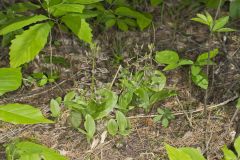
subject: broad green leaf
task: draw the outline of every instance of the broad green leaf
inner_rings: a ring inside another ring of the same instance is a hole
[[[105,23],[105,25],[107,29],[113,27],[116,23],[116,19],[111,18],[113,19],[108,19]]]
[[[174,63],[167,65],[163,70],[163,71],[167,71],[175,69],[179,67],[178,63]]]
[[[61,112],[61,109],[58,102],[54,99],[51,99],[50,104],[50,110],[52,114],[50,114],[54,117],[59,117]]]
[[[219,52],[218,49],[214,49],[214,50],[200,54],[197,59],[196,62],[197,65],[206,65],[209,64],[207,63],[212,64],[208,62],[208,59],[212,59],[212,58],[216,57]]]
[[[51,7],[50,8],[50,12],[53,16],[58,17],[64,15],[68,13],[82,13],[84,8],[84,5],[76,4],[64,4],[60,3],[62,4],[55,5]]]
[[[131,102],[133,98],[133,92],[129,91],[126,91],[122,93],[119,97],[118,103],[119,107],[118,107],[120,110],[127,111],[130,103],[131,103]]]
[[[40,8],[40,6],[30,2],[25,2],[21,3],[16,3],[11,5],[9,9],[13,10],[15,12],[25,12],[29,10],[35,10]]]
[[[194,62],[190,60],[186,59],[181,59],[178,64],[179,66],[186,65],[192,65]]]
[[[119,127],[119,131],[120,133],[124,133],[125,131],[128,127],[128,123],[127,119],[123,113],[119,111],[116,112],[116,117],[117,123]]]
[[[202,72],[200,72],[200,73],[196,75],[192,75],[192,81],[198,86],[206,90],[208,87],[208,77]]]
[[[81,27],[78,35],[79,39],[80,39],[90,44],[92,44],[92,36],[93,38],[92,30],[89,24],[90,23],[87,23],[85,19],[81,19]]]
[[[70,91],[72,92],[68,92],[64,97],[64,102],[71,101],[73,100],[76,95],[76,92],[74,91]]]
[[[213,31],[216,31],[222,28],[227,24],[229,20],[229,16],[225,16],[227,17],[223,17],[216,20],[214,26],[213,27]]]
[[[1,105],[0,108],[0,120],[14,124],[29,124],[46,123],[53,123],[52,121],[45,118],[43,116],[40,110],[29,105],[14,103],[16,104],[11,104]]]
[[[170,160],[193,160],[190,155],[189,155],[183,151],[179,149],[173,147],[167,144],[166,143],[165,147],[167,151],[169,159]]]
[[[192,65],[191,68],[191,74],[194,76],[198,75],[198,73],[199,75],[202,69],[201,67],[194,65]]]
[[[164,51],[160,51],[156,52],[155,60],[159,63],[164,64],[177,64],[179,60],[178,52],[177,54],[175,51],[165,50]]]
[[[142,88],[138,88],[134,93],[138,96],[140,102],[139,107],[141,107],[147,110],[149,108],[150,104],[150,100],[149,93],[147,88],[141,87]]]
[[[10,66],[13,68],[15,68],[25,63],[29,62],[34,59],[34,58],[44,47],[47,42],[48,36],[52,26],[51,27],[50,23],[40,23],[42,24],[37,24],[31,27],[27,30],[22,33],[21,35],[17,35],[16,37],[12,42],[10,49]]]
[[[136,20],[129,18],[124,18],[123,21],[129,26],[133,27],[137,27],[137,23]]]
[[[117,134],[118,130],[118,126],[117,122],[113,119],[110,119],[107,124],[107,127],[108,133],[112,135],[113,136]]]
[[[119,29],[123,31],[128,31],[128,26],[123,20],[119,19],[118,21],[117,19],[117,24]]]
[[[7,24],[0,28],[0,35],[4,35],[6,34],[20,29],[31,24],[41,21],[46,20],[49,18],[43,15],[34,15],[36,16],[24,17],[20,17],[15,19],[8,22],[7,23]]]
[[[78,38],[90,44],[92,44],[92,39],[93,35],[92,34],[92,30],[89,25],[86,21],[86,20],[81,18],[81,15],[73,14],[69,14],[64,16],[63,16],[61,20],[65,23],[67,27],[71,29],[74,34],[78,36]]]
[[[91,4],[103,1],[104,0],[64,0],[64,2],[72,3],[76,3],[84,5],[89,4]]]
[[[21,158],[18,160],[42,160],[40,159],[49,160],[67,160],[69,159],[59,154],[60,153],[56,151],[45,146],[27,141],[24,141],[20,142],[14,143],[12,147],[11,144],[6,148],[6,152],[9,153],[8,160],[9,160],[13,159],[10,157],[17,157]],[[12,152],[10,147],[14,148]],[[34,158],[36,159],[33,159]]]
[[[239,158],[240,156],[240,136],[235,140],[234,145],[234,147],[238,155]],[[238,100],[238,103],[240,103],[240,100]]]
[[[0,68],[0,96],[7,92],[16,90],[17,89],[21,86],[22,82],[22,76],[21,69],[19,68]]]
[[[152,19],[137,11],[131,9],[127,7],[119,7],[115,10],[115,14],[119,15],[120,16],[124,16],[132,18],[135,18],[137,21],[137,23],[140,29],[142,30],[149,26],[152,21]]]
[[[150,0],[152,6],[156,6],[162,3],[164,1],[162,0]]]
[[[234,153],[234,152],[228,149],[227,146],[224,146],[222,149],[222,150],[224,154],[224,160],[237,160],[237,157]]]
[[[240,16],[240,0],[233,0],[235,1],[231,1],[230,4],[230,10],[229,8],[230,12],[230,16],[234,18],[239,18]]]
[[[180,148],[180,150],[188,154],[192,159],[193,160],[206,160],[203,156],[199,151],[199,150],[193,148],[185,147],[184,148]]]
[[[154,75],[151,76],[150,88],[149,86],[149,88],[154,91],[157,92],[161,91],[165,86],[166,84],[166,80],[167,80],[165,75],[161,72],[157,70],[155,72],[154,70]]]
[[[175,91],[163,89],[163,90],[160,91],[155,93],[152,95],[151,94],[150,101],[150,105],[152,105],[159,101],[164,100],[166,99],[177,95]]]
[[[69,119],[70,117],[70,122],[73,127],[75,128],[79,128],[82,122],[82,114],[80,112],[72,111],[71,111],[70,115]]]
[[[87,114],[85,118],[84,126],[87,134],[87,136],[89,140],[92,139],[96,131],[96,127],[95,122],[91,115]]]
[[[88,114],[89,114],[95,119],[100,119],[106,116],[111,112],[113,111],[114,107],[116,107],[118,99],[118,97],[115,92],[113,92],[110,90],[104,89],[102,89],[97,92],[97,95],[101,96],[101,98],[100,103],[93,100],[88,103],[88,107],[86,109]]]

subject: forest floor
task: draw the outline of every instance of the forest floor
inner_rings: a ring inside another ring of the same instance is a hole
[[[213,160],[220,160],[222,157],[221,147],[225,144],[230,145],[234,138],[234,134],[239,132],[235,119],[231,125],[231,120],[235,111],[235,101],[238,97],[237,93],[240,91],[240,56],[239,52],[240,46],[240,34],[236,32],[234,33],[222,34],[215,39],[213,44],[208,44],[208,29],[189,20],[202,10],[201,9],[195,10],[191,8],[185,8],[174,11],[171,15],[166,6],[163,17],[159,8],[152,10],[154,17],[153,25],[143,32],[136,30],[124,33],[114,29],[106,31],[98,31],[101,33],[96,33],[95,40],[98,43],[99,49],[96,60],[96,68],[95,72],[96,88],[101,88],[107,84],[112,82],[120,65],[131,70],[138,70],[144,67],[149,62],[146,57],[149,53],[149,45],[154,43],[154,51],[159,51],[168,49],[177,51],[183,57],[187,57],[194,60],[200,53],[208,51],[210,49],[219,48],[220,52],[216,59],[217,65],[210,68],[210,86],[208,100],[209,110],[210,112],[207,129],[207,134],[209,138],[208,149],[208,159]],[[132,124],[132,130],[131,134],[125,137],[119,136],[113,138],[107,137],[104,142],[94,146],[87,143],[85,136],[71,127],[68,122],[69,111],[65,110],[56,123],[47,125],[13,125],[1,122],[0,133],[0,144],[3,145],[7,143],[15,137],[18,138],[31,139],[59,151],[68,157],[73,160],[82,160],[86,159],[103,160],[144,160],[167,159],[164,142],[177,147],[186,146],[204,149],[205,136],[203,115],[204,97],[204,91],[192,84],[189,75],[189,68],[182,67],[182,68],[165,73],[168,79],[167,87],[174,88],[179,94],[158,104],[147,114],[140,110],[137,112],[133,112],[128,115]],[[61,39],[62,46],[52,46],[53,55],[62,55],[70,64],[70,68],[55,65],[54,70],[60,71],[60,78],[56,83],[47,85],[41,88],[24,86],[18,91],[14,93],[8,94],[2,99],[0,99],[0,103],[24,103],[39,107],[46,116],[50,116],[49,105],[50,100],[59,96],[63,96],[70,90],[89,89],[91,84],[92,62],[91,53],[87,46],[81,46],[76,39],[67,35],[56,32],[53,39]],[[152,122],[152,115],[156,114],[156,107],[166,107],[171,109],[176,116],[171,122],[169,128],[163,128],[160,124]],[[44,63],[43,54],[49,54],[51,48],[47,47],[43,52],[35,61],[30,64],[24,74],[26,75],[38,71],[44,71],[49,70],[49,65]],[[100,139],[104,132],[103,127],[100,127],[95,139]],[[124,57],[120,64],[115,57],[116,53]],[[240,22],[235,22],[230,26],[239,27]],[[5,152],[2,148],[0,157],[4,157]],[[153,63],[153,67],[158,69],[162,68]],[[5,64],[4,55],[0,65]],[[223,8],[220,15],[225,15]],[[114,84],[113,90],[118,92]],[[4,54],[9,53],[6,49]],[[119,82],[117,77],[115,83]],[[97,125],[101,126],[101,122]]]

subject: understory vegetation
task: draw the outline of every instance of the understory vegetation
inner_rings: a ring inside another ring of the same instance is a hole
[[[98,0],[39,0],[35,1],[19,0],[1,0],[0,5],[0,40],[1,44],[0,63],[0,141],[1,147],[0,159],[13,160],[63,160],[118,159],[129,160],[133,159],[174,160],[240,160],[240,125],[239,118],[240,100],[239,96],[240,86],[239,24],[240,14],[240,0]]]

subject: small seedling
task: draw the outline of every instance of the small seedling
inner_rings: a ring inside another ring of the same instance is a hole
[[[109,120],[107,124],[107,129],[110,135],[111,134],[113,136],[117,134],[118,132],[121,135],[126,136],[131,132],[130,127],[130,123],[126,116],[122,113],[123,112],[118,111],[116,113],[116,120],[112,119]]]
[[[197,14],[197,17],[190,19],[193,21],[194,21],[207,25],[209,28],[209,30],[212,34],[212,32],[232,32],[237,30],[225,27],[227,24],[229,20],[229,16],[222,17],[216,20],[214,20],[212,16],[207,12],[206,11],[204,16],[204,14]]]
[[[96,131],[96,125],[94,120],[92,116],[88,114],[85,116],[84,128],[85,130],[78,128],[79,131],[87,136],[87,137],[88,142],[90,142],[91,138],[92,140]]]
[[[167,127],[169,126],[169,122],[176,117],[172,114],[171,110],[170,110],[166,108],[167,109],[162,109],[158,108],[157,110],[158,114],[159,115],[155,116],[153,120],[155,121],[153,122],[161,122],[162,126],[166,128]]]
[[[38,73],[34,73],[30,76],[28,76],[26,80],[27,84],[35,84],[35,83],[40,87],[42,87],[49,83],[52,83],[56,81],[59,77],[60,76],[56,73],[52,74],[46,74],[39,72]]]

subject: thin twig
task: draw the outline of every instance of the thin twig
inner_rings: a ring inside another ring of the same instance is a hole
[[[222,106],[226,105],[231,102],[237,99],[239,96],[237,93],[235,96],[225,101],[215,105],[211,105],[207,107],[207,110],[212,110]],[[138,115],[136,116],[131,116],[127,118],[131,119],[146,118],[152,118],[158,115]],[[187,113],[198,113],[203,111],[204,109],[205,108],[201,108],[199,109],[194,110],[190,111],[185,112]],[[183,115],[185,114],[183,112],[176,112],[172,114],[176,116]]]
[[[119,73],[122,67],[123,66],[119,65],[118,69],[115,75],[113,80],[112,81],[110,86],[109,89],[111,89],[113,85],[116,80]]]

